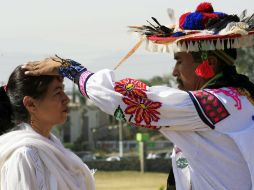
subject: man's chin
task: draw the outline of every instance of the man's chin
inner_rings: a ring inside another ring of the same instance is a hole
[[[178,87],[179,90],[188,91],[188,89],[185,89],[187,88],[183,86],[185,85],[179,84]]]
[[[183,90],[183,85],[182,84],[178,84],[177,88],[181,90]]]

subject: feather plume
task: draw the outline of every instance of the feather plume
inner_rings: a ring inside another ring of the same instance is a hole
[[[246,23],[250,26],[249,29],[253,29],[254,27],[254,14],[251,15],[251,16],[246,19]]]
[[[135,53],[135,52],[141,45],[144,40],[144,38],[141,38],[137,44],[124,56],[116,66],[114,69],[115,71],[121,64],[122,66],[122,63],[128,59],[131,55]]]
[[[152,17],[152,20],[156,23],[154,24],[147,20],[147,21],[149,25],[144,25],[139,27],[137,26],[129,26],[129,27],[131,31],[139,33],[139,34],[148,36],[155,35],[164,37],[168,36],[172,36],[171,35],[173,31],[173,28],[169,28],[165,26],[160,24],[156,18]]]
[[[223,29],[229,24],[227,23],[234,22],[239,22],[240,20],[238,16],[236,15],[228,15],[223,18],[224,19],[219,20],[212,25],[208,27],[207,28],[207,29],[212,31],[216,34]]]
[[[241,14],[239,17],[240,21],[243,22],[244,22],[244,18],[246,18],[247,12],[246,8]]]
[[[158,24],[158,26],[162,26],[161,25],[157,20],[156,18],[152,17],[151,17],[154,21],[154,22]]]
[[[169,8],[168,7],[167,11],[169,18],[171,22],[171,24],[174,24],[172,25],[176,24],[175,14],[173,9]]]

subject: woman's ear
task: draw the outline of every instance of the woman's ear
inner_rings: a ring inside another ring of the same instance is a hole
[[[32,97],[28,96],[25,96],[23,99],[23,103],[25,107],[28,111],[30,113],[35,113],[36,109],[36,105],[35,101]]]

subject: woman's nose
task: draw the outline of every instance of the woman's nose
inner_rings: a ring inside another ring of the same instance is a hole
[[[64,97],[63,102],[67,104],[70,102],[70,98],[64,93]]]

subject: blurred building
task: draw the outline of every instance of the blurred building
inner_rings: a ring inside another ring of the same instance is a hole
[[[64,143],[73,143],[79,141],[81,141],[86,144],[89,149],[93,149],[95,145],[95,140],[99,138],[103,138],[103,136],[107,135],[105,132],[110,124],[112,117],[107,114],[103,112],[98,108],[88,99],[79,95],[79,92],[66,93],[70,99],[69,108],[69,112],[67,120],[65,124],[61,126],[58,126],[58,132],[61,139]]]

